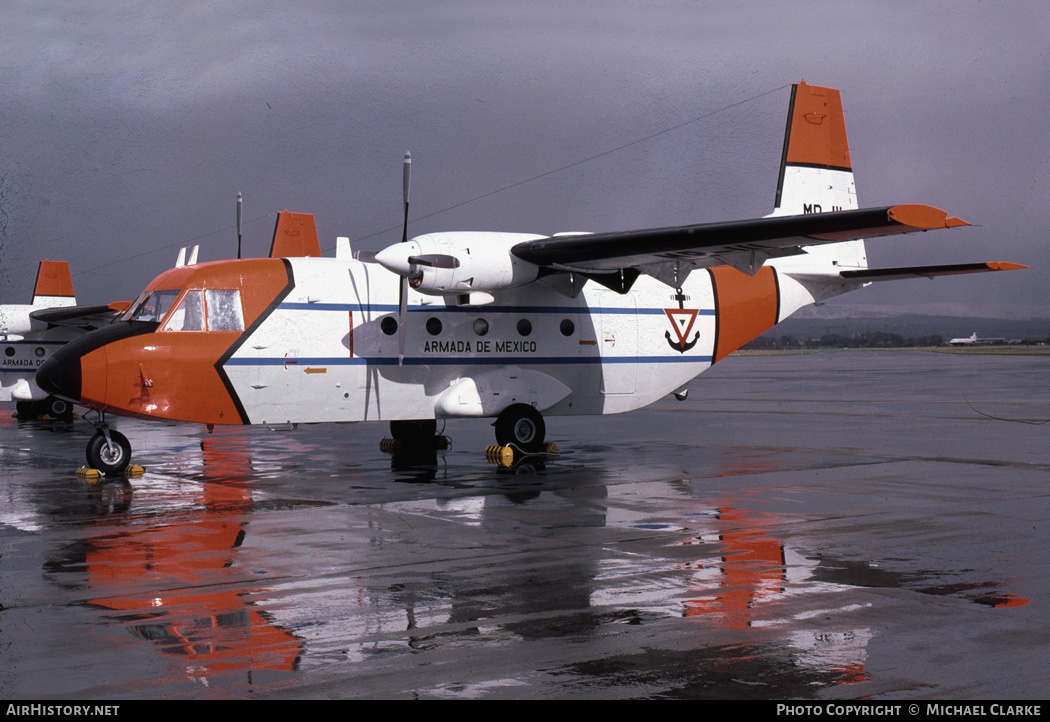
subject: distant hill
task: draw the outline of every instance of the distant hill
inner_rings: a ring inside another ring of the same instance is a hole
[[[975,332],[980,336],[1027,340],[1050,340],[1050,317],[1023,319],[989,318],[949,315],[905,314],[895,315],[879,312],[865,314],[854,309],[834,309],[831,314],[818,307],[815,312],[807,309],[777,325],[760,338],[767,341],[785,336],[792,336],[804,342],[832,335],[843,337],[869,336],[873,334],[890,334],[912,339],[939,336],[946,342],[951,338],[969,336]],[[834,311],[846,311],[849,313],[835,313]]]

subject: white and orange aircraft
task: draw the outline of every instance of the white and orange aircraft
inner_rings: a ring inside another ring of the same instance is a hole
[[[1024,268],[1018,264],[996,263],[869,269],[863,239],[968,225],[936,208],[914,204],[858,209],[839,90],[800,83],[793,86],[774,212],[765,218],[613,233],[537,235],[493,232],[428,233],[352,259],[344,242],[333,259],[318,257],[312,215],[283,213],[275,234],[302,242],[288,257],[218,261],[175,268],[156,277],[119,321],[70,342],[37,371],[40,388],[98,411],[97,432],[88,445],[88,464],[107,473],[125,468],[132,454],[128,440],[105,422],[105,413],[216,425],[389,421],[395,438],[432,438],[436,419],[493,417],[497,442],[531,453],[544,448],[546,416],[613,414],[641,408],[671,393],[683,396],[691,379],[802,307],[880,280]],[[407,222],[409,163],[406,155],[404,199]]]
[[[63,326],[57,326],[37,318],[41,311],[47,311],[64,317],[77,304],[68,262],[43,260],[39,264],[31,304],[0,304],[0,401],[15,401],[18,415],[24,417],[48,414],[55,418],[71,417],[72,407],[68,401],[46,394],[35,384],[35,373],[54,351],[82,332]]]

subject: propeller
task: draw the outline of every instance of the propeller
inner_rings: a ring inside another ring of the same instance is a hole
[[[402,275],[400,283],[398,321],[399,366],[403,365],[406,339],[407,301],[407,289],[410,278],[406,275]],[[410,152],[406,151],[403,164],[403,182],[404,216],[402,239],[402,243],[407,242],[407,232],[411,168],[411,159]]]

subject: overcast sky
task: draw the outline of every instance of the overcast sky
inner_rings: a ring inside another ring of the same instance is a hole
[[[880,285],[839,299],[838,304],[969,308],[974,314],[1050,315],[1050,53],[1050,11],[1044,2],[723,2],[686,1],[478,2],[115,3],[110,0],[46,2],[6,0],[0,18],[0,303],[27,302],[39,258],[70,260],[80,301],[130,300],[156,275],[172,265],[180,246],[201,242],[202,261],[235,256],[235,194],[245,194],[245,255],[266,255],[277,210],[315,213],[323,248],[333,249],[336,235],[349,235],[357,248],[380,248],[400,238],[402,155],[414,154],[410,236],[438,230],[607,231],[762,216],[771,212],[790,84],[799,80],[841,88],[861,207],[917,201],[936,205],[971,222],[975,227],[868,242],[872,266],[998,260],[1029,264],[1032,270]]]

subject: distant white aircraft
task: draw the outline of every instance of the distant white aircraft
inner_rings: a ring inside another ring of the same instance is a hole
[[[1007,339],[996,337],[987,337],[979,338],[975,331],[970,337],[966,337],[954,338],[949,341],[949,345],[995,345],[1007,343]]]
[[[97,432],[87,446],[88,465],[109,473],[127,467],[132,450],[127,438],[106,425],[104,413],[208,424],[276,424],[378,420],[389,422],[395,438],[433,438],[436,419],[494,417],[497,444],[531,452],[545,448],[545,416],[612,414],[641,408],[671,393],[681,398],[694,377],[804,306],[876,281],[1024,268],[1018,264],[996,263],[869,269],[863,239],[968,225],[936,208],[914,204],[858,209],[839,90],[800,83],[793,86],[774,212],[763,218],[622,232],[543,235],[493,232],[434,232],[351,258],[342,244],[333,259],[299,251],[277,258],[220,261],[171,269],[151,282],[121,320],[69,343],[39,369],[36,382],[46,391],[98,410]],[[286,235],[303,240],[316,231],[311,222]],[[407,229],[409,159],[405,156],[404,210]]]

